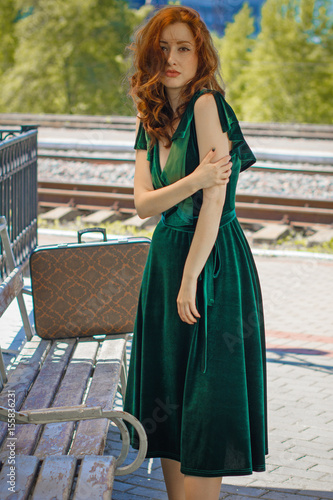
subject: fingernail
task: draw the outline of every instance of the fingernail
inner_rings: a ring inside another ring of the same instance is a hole
[[[212,151],[215,152],[215,148],[212,148]]]

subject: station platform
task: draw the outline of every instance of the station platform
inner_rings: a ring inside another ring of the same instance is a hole
[[[333,356],[333,257],[320,258],[313,255],[303,256],[290,253],[267,253],[253,250],[254,257],[258,271],[262,290],[266,333],[268,384],[269,454],[266,460],[267,471],[245,476],[223,478],[220,499],[236,500],[260,498],[266,500],[298,499],[308,500],[333,499],[333,401],[332,388]],[[147,459],[136,472],[127,476],[115,478],[113,500],[167,500],[160,459]],[[17,304],[15,300],[0,320],[0,342],[3,349],[19,349],[25,341],[25,337]],[[110,454],[122,446],[116,429],[111,423],[105,453]],[[26,295],[26,304],[33,322],[32,299]],[[11,362],[12,356],[5,354],[6,364]],[[122,408],[120,395],[115,406]],[[132,346],[128,344],[128,356]]]

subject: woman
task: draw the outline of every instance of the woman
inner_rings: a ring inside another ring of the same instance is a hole
[[[265,341],[261,291],[257,272],[250,248],[235,213],[235,191],[239,173],[252,165],[256,160],[244,139],[236,117],[224,98],[225,93],[216,80],[218,60],[209,32],[195,10],[181,6],[170,6],[159,10],[137,34],[133,46],[135,72],[131,79],[131,92],[138,109],[134,190],[137,212],[141,218],[162,214],[161,220],[155,229],[143,278],[135,326],[124,409],[137,417],[144,425],[148,438],[148,457],[160,457],[169,500],[218,500],[222,476],[247,474],[265,470],[265,456],[267,452],[267,431]],[[137,448],[137,436],[130,425],[132,446]]]

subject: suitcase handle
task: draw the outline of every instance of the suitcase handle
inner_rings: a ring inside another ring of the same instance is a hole
[[[95,232],[99,232],[103,234],[103,241],[106,242],[107,240],[106,229],[104,228],[90,228],[86,229],[82,229],[78,231],[78,243],[81,243],[82,239],[82,235],[86,233]]]

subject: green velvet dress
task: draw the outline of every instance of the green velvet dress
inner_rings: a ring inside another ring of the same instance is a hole
[[[235,213],[235,192],[239,174],[257,161],[244,138],[233,110],[218,91],[201,90],[192,97],[172,138],[172,145],[165,168],[160,170],[158,144],[149,150],[149,138],[140,123],[135,145],[135,149],[146,149],[155,190],[168,185],[191,173],[200,164],[194,119],[194,102],[206,91],[214,94],[223,132],[228,132],[228,136],[233,145],[231,152],[232,166],[217,240],[198,280],[196,303],[201,317],[194,326],[183,322],[178,315],[176,302],[186,261],[202,201],[202,190],[164,213],[154,232],[143,277],[135,325],[124,410],[136,416],[144,426],[148,437],[148,457],[162,457],[181,461],[181,473],[205,477],[243,475],[265,470],[265,456],[268,452],[267,435],[267,403],[265,337],[262,298],[258,275],[252,253]],[[128,424],[133,448],[138,448],[137,436],[132,426]]]

